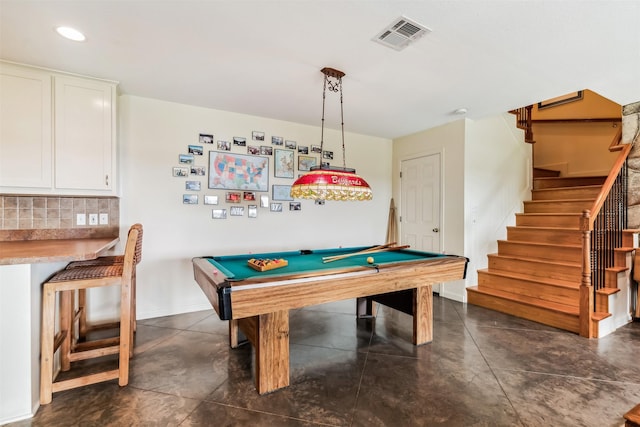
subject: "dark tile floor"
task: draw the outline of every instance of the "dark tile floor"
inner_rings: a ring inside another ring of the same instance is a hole
[[[376,319],[356,320],[354,300],[291,311],[291,387],[263,396],[256,394],[251,375],[252,351],[249,345],[233,350],[227,346],[227,327],[212,310],[139,321],[134,355],[129,386],[121,388],[113,381],[55,394],[52,403],[40,408],[34,419],[12,424],[18,426],[330,426],[622,426],[622,415],[640,401],[640,323],[631,323],[605,338],[592,340],[485,309],[434,297],[434,342],[416,348],[410,344],[411,324],[408,316],[380,306]]]

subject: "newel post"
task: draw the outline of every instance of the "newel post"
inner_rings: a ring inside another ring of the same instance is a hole
[[[582,234],[582,274],[579,298],[579,313],[580,335],[587,338],[594,338],[594,329],[591,317],[594,310],[594,302],[593,289],[591,281],[591,255],[590,240],[591,236],[590,223],[590,210],[584,210],[580,222],[580,227]]]

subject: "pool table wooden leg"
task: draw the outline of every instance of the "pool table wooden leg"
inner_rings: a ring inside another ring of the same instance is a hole
[[[256,387],[259,394],[267,393],[289,385],[290,381],[289,376],[289,314],[288,310],[284,310],[258,316],[258,330],[257,344],[255,348]]]
[[[259,315],[248,318],[238,319],[237,324],[253,345],[255,352],[254,366],[255,370],[255,382],[258,393],[263,394],[288,386],[290,382],[289,377],[289,314],[288,310],[277,311],[277,312]]]
[[[430,284],[414,289],[413,308],[413,344],[418,345],[427,343],[433,341],[433,306],[432,285]]]
[[[239,345],[239,339],[238,335],[239,333],[238,324],[238,320],[236,319],[233,319],[229,320],[229,344],[231,348],[237,348]]]

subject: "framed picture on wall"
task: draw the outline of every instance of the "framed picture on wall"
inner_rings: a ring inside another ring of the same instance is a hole
[[[298,157],[298,170],[301,171],[310,171],[310,168],[317,165],[318,160],[316,157],[312,156],[307,156],[301,155],[299,156]]]
[[[290,196],[291,186],[289,185],[275,185],[275,183],[272,187],[272,200],[277,201],[290,201],[295,200]]]
[[[275,168],[274,176],[280,178],[294,178],[294,151],[290,150],[278,149],[274,149],[274,170]]]
[[[209,173],[208,188],[213,189],[243,190],[252,191],[269,191],[269,161],[267,157],[245,155],[228,152],[209,151]]]

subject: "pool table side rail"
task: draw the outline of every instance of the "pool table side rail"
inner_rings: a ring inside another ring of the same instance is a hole
[[[222,320],[237,319],[283,310],[287,310],[334,301],[386,293],[455,280],[463,279],[466,275],[467,259],[463,257],[448,256],[424,262],[408,263],[385,266],[375,270],[371,267],[343,272],[335,272],[314,277],[305,276],[306,280],[290,280],[274,281],[280,286],[243,286],[235,292],[220,272],[213,274],[211,264],[204,258],[193,259],[195,278],[216,311]]]

